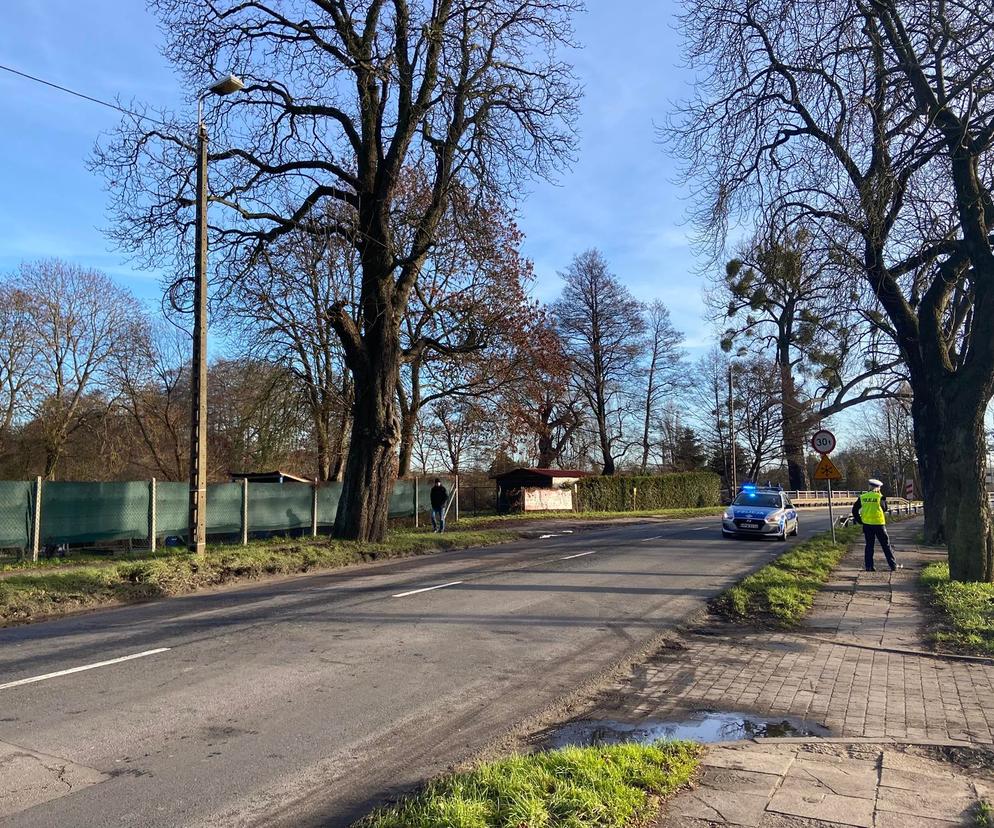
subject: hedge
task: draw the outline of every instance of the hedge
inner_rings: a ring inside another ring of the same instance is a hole
[[[709,472],[687,472],[666,474],[655,476],[607,476],[584,478],[577,482],[577,507],[579,511],[609,511],[646,510],[716,506],[720,504],[721,477]]]

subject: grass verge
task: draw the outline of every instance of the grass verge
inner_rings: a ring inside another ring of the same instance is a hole
[[[698,764],[699,746],[683,742],[661,742],[654,745],[627,744],[582,748],[576,747],[509,758],[485,764],[472,771],[444,777],[428,784],[423,790],[390,807],[381,808],[357,823],[355,828],[620,828],[645,822],[657,812],[661,798],[670,794],[690,780]]]
[[[785,628],[796,625],[810,609],[815,597],[845,553],[850,542],[863,533],[859,525],[836,529],[837,542],[833,543],[829,532],[822,533],[794,547],[771,563],[749,576],[714,599],[709,606],[713,612],[729,620],[772,625]]]
[[[8,575],[0,580],[0,624],[22,622],[108,604],[145,601],[191,592],[238,581],[354,565],[374,560],[419,555],[449,549],[488,545],[516,539],[518,533],[498,530],[460,530],[438,536],[424,529],[393,532],[383,543],[363,544],[326,538],[289,541],[283,539],[254,542],[247,546],[211,546],[201,560],[181,550],[154,557],[88,566],[76,565],[64,571],[42,569]]]
[[[933,644],[967,654],[994,655],[994,584],[954,582],[950,580],[948,562],[930,564],[923,568],[920,578],[928,600],[935,611],[934,623],[928,637]]]
[[[533,512],[497,515],[461,516],[458,526],[471,528],[494,527],[522,523],[538,520],[551,520],[568,521],[572,520],[595,521],[602,521],[632,518],[650,518],[683,519],[723,514],[725,506],[678,508],[647,511],[592,512]]]

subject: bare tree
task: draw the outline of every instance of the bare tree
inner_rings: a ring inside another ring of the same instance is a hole
[[[983,4],[865,0],[812,3],[801,0],[706,0],[689,5],[683,22],[698,80],[698,94],[684,107],[673,134],[693,170],[702,222],[719,242],[729,219],[747,217],[817,228],[838,261],[859,275],[882,309],[877,325],[899,345],[912,389],[916,447],[927,501],[926,533],[930,540],[947,539],[952,578],[989,581],[994,577],[994,538],[983,474],[983,412],[994,391],[994,244],[990,229],[994,216],[994,66],[988,46],[994,37],[994,18]]]
[[[135,341],[134,347],[115,352],[112,368],[114,379],[121,389],[120,405],[128,412],[134,427],[134,433],[144,450],[136,462],[145,471],[166,480],[181,481],[188,476],[190,396],[189,353],[189,333],[160,320],[150,324]]]
[[[608,269],[607,262],[598,250],[589,250],[576,256],[567,270],[561,276],[565,282],[562,296],[552,306],[551,311],[572,370],[573,381],[583,396],[591,413],[600,450],[603,475],[615,474],[617,460],[625,451],[625,425],[629,415],[633,382],[637,376],[637,363],[643,351],[642,337],[645,327],[641,305]]]
[[[849,275],[834,264],[828,252],[814,248],[810,233],[803,229],[792,232],[766,232],[753,239],[740,256],[727,263],[719,291],[712,294],[712,304],[718,305],[726,326],[722,336],[722,348],[729,352],[737,344],[740,357],[749,352],[773,360],[780,384],[780,421],[790,489],[802,490],[808,487],[805,453],[806,439],[820,421],[858,404],[890,397],[904,380],[896,371],[902,363],[893,341],[863,320],[858,303],[838,301],[848,288]]]
[[[409,302],[457,188],[474,200],[502,202],[518,194],[523,179],[550,174],[571,157],[578,90],[572,71],[557,52],[572,45],[571,18],[581,0],[414,1],[240,0],[151,0],[168,36],[165,53],[194,89],[201,88],[223,68],[237,66],[247,84],[243,94],[222,99],[210,112],[212,133],[238,135],[238,147],[212,153],[216,204],[226,207],[212,222],[213,259],[221,282],[237,282],[273,240],[292,232],[339,235],[355,247],[361,266],[358,320],[341,301],[329,309],[329,321],[340,339],[355,391],[351,437],[335,531],[338,536],[377,541],[385,534],[400,431],[396,394],[405,353],[429,343],[401,344],[401,328]],[[176,127],[148,132],[138,123],[126,123],[115,141],[99,151],[95,163],[105,171],[117,196],[116,239],[153,259],[172,246],[179,227],[183,234],[178,272],[185,274],[191,222],[174,201],[190,181],[190,144]],[[404,170],[418,170],[428,197],[404,202],[400,182]],[[397,208],[408,211],[401,225],[414,231],[398,233]]]
[[[30,296],[16,279],[9,278],[0,283],[0,452],[7,450],[13,426],[22,421],[30,410],[32,396],[36,391],[37,348],[39,344],[32,320]]]
[[[262,251],[256,267],[237,282],[224,311],[233,332],[239,337],[242,351],[251,358],[266,360],[295,373],[302,388],[302,400],[310,415],[316,455],[317,477],[320,481],[341,480],[344,473],[353,400],[353,386],[340,340],[329,323],[329,310],[338,303],[356,317],[361,265],[353,247],[335,236],[292,233],[281,238]]]
[[[645,357],[645,388],[643,414],[641,473],[647,473],[653,442],[653,436],[661,408],[667,397],[682,385],[685,376],[682,347],[683,335],[672,324],[668,309],[659,299],[650,304],[646,310],[647,350]]]
[[[116,398],[118,390],[111,382],[115,360],[122,353],[134,349],[140,340],[144,319],[143,310],[133,295],[116,285],[103,273],[56,260],[22,265],[18,277],[19,286],[29,298],[30,320],[37,346],[35,352],[40,393],[33,412],[42,427],[45,456],[44,477],[53,477],[69,436],[82,422],[78,417],[84,410],[83,401],[99,392],[107,391],[105,400],[108,405]]]

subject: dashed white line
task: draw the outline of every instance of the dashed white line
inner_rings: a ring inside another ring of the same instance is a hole
[[[464,581],[456,581],[443,584],[409,591],[393,595],[392,598],[398,598],[405,597],[416,594],[440,589],[457,585],[462,584]]]
[[[661,539],[665,536],[661,535],[656,535],[658,536],[653,536],[645,538],[642,539],[642,542],[646,542]]]
[[[596,550],[590,551],[576,554],[563,557],[559,558],[559,560],[568,560],[585,556],[595,554]]]
[[[707,531],[712,530],[713,527],[709,526],[705,526],[701,527],[698,527],[689,529],[689,531]]]
[[[46,674],[1,684],[0,690],[3,690],[81,672],[145,657],[168,651],[172,648],[163,647],[121,657],[58,671]]]

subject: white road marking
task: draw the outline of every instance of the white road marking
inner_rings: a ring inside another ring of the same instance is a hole
[[[0,685],[0,690],[2,690],[76,673],[116,664],[156,654],[169,651],[170,647],[163,647],[130,655],[72,668],[6,683]]]
[[[712,530],[713,526],[704,526],[702,527],[692,528],[688,531],[705,531]]]
[[[661,539],[665,536],[661,535],[657,535],[642,539],[642,542],[646,542]]]
[[[557,534],[544,534],[546,535],[541,535],[539,539],[548,539],[558,537],[561,535]]]
[[[413,590],[393,595],[392,597],[396,598],[405,597],[416,594],[440,589],[464,583],[461,581],[456,581],[430,587]]]
[[[595,554],[596,550],[590,551],[576,554],[563,557],[558,560],[568,560],[585,556]]]

